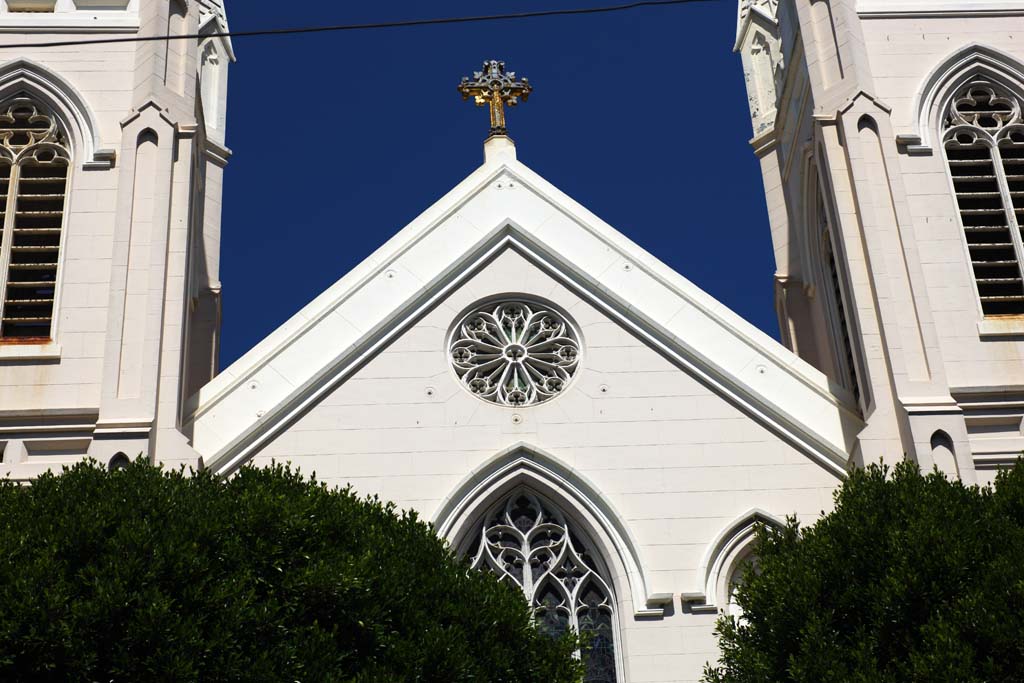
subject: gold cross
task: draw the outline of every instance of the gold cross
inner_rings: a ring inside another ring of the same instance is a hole
[[[507,135],[504,105],[516,106],[520,98],[525,102],[533,88],[525,77],[517,81],[514,72],[505,72],[505,62],[494,60],[484,61],[482,72],[475,72],[472,80],[468,77],[463,77],[458,89],[466,101],[472,96],[477,106],[490,106],[490,135]]]

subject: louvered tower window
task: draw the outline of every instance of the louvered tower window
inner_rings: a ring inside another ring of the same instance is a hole
[[[0,342],[34,342],[50,340],[52,334],[56,286],[70,158],[67,144],[55,118],[40,105],[29,98],[19,97],[0,108],[0,188],[3,211],[0,253]]]
[[[1024,281],[1021,276],[1024,259],[1021,226],[1024,221],[1024,128],[1019,100],[994,83],[977,80],[966,87],[953,99],[945,123],[944,145],[982,309],[986,316],[1024,315]]]

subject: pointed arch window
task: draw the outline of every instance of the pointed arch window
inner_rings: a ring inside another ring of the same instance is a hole
[[[548,502],[527,490],[520,490],[502,501],[485,519],[470,555],[474,568],[494,573],[500,580],[514,583],[520,588],[533,608],[538,628],[556,637],[571,628],[587,638],[584,649],[580,654],[585,664],[585,683],[613,683],[617,682],[615,615],[613,594],[598,561],[586,543],[574,531],[564,514]]]
[[[1024,125],[1019,98],[994,82],[977,79],[960,90],[953,98],[944,121],[944,147],[982,311],[987,316],[1024,315],[1024,247],[1020,228],[1024,220]]]
[[[813,220],[820,239],[820,256],[822,267],[819,276],[824,293],[826,315],[830,329],[829,336],[833,343],[832,353],[834,361],[835,380],[853,394],[856,404],[860,406],[862,394],[858,378],[854,338],[851,332],[851,325],[843,289],[843,278],[833,243],[831,225],[827,208],[825,192],[815,184],[812,202]]]
[[[71,159],[68,145],[55,117],[40,104],[25,96],[19,96],[0,107],[0,243],[0,341],[15,342],[47,341],[52,337],[58,270]]]
[[[830,234],[826,229],[823,238],[825,264],[829,280],[830,294],[836,331],[833,336],[838,343],[837,362],[841,383],[850,390],[859,405],[861,398],[861,393],[856,371],[856,366],[853,343],[841,285],[841,278]]]
[[[743,610],[737,599],[737,592],[744,582],[748,566],[758,573],[759,557],[750,550],[737,561],[733,565],[728,577],[728,583],[726,587],[726,601],[723,613],[739,618],[743,616]]]

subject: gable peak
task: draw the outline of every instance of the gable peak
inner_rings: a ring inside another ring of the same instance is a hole
[[[515,145],[510,137],[502,135],[496,135],[488,137],[484,143],[484,159],[485,163],[498,163],[515,161],[517,157]]]

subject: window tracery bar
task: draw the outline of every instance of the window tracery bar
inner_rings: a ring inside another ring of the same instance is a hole
[[[2,273],[0,308],[0,339],[20,341],[48,340],[52,333],[57,280],[70,161],[67,144],[55,118],[30,99],[20,96],[6,105],[0,114],[0,148],[13,162],[0,173],[0,187],[5,193],[0,250]]]
[[[473,568],[494,573],[500,580],[511,582],[519,587],[534,610],[537,626],[543,632],[556,637],[572,629],[586,636],[587,642],[581,654],[585,669],[584,683],[613,683],[617,680],[612,592],[596,568],[597,564],[586,545],[574,534],[562,513],[529,491],[521,490],[509,497],[486,517],[471,555]]]
[[[1017,125],[1004,128],[999,134],[998,146],[1011,207],[1017,223],[1019,232],[1024,224],[1024,125]]]

